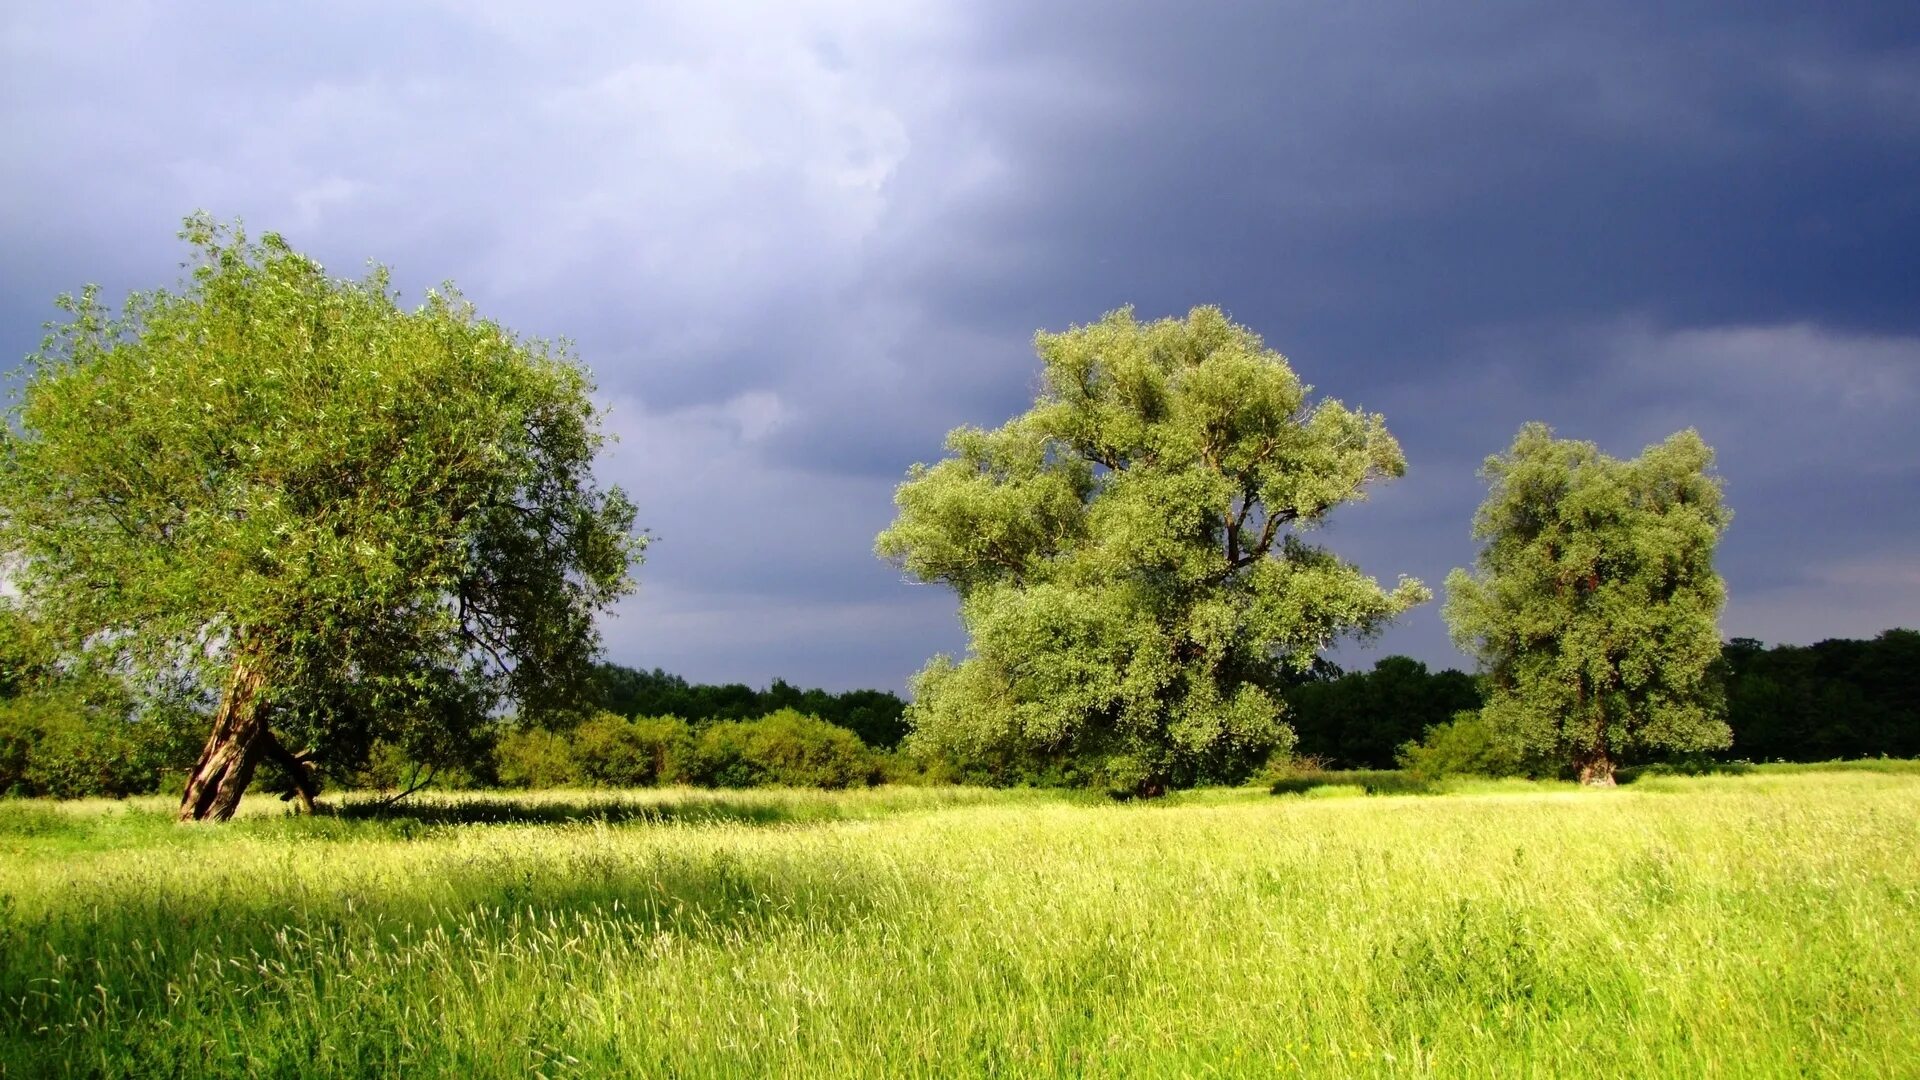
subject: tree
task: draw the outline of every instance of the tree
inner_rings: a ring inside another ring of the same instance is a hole
[[[1622,755],[1645,750],[1706,751],[1728,746],[1729,735],[1716,668],[1721,653],[1717,621],[1726,593],[1711,557],[1728,520],[1711,450],[1694,430],[1681,431],[1628,462],[1605,456],[1592,443],[1557,439],[1543,423],[1523,426],[1507,454],[1488,458],[1483,472],[1492,490],[1474,518],[1474,535],[1483,542],[1474,573],[1456,569],[1449,577],[1445,615],[1458,645],[1477,657],[1488,677],[1486,715],[1495,728],[1524,748],[1569,762],[1583,783],[1610,785]]]
[[[1483,702],[1474,678],[1457,670],[1430,672],[1424,663],[1405,656],[1386,656],[1369,672],[1351,672],[1332,679],[1307,681],[1286,691],[1290,720],[1298,736],[1297,753],[1325,758],[1331,766],[1342,768],[1384,769],[1395,766],[1397,752],[1404,744],[1421,738],[1430,728],[1447,723],[1460,711],[1478,709]]]
[[[618,488],[597,488],[590,467],[602,441],[587,372],[565,349],[515,337],[447,288],[406,311],[379,267],[358,281],[333,278],[273,233],[256,242],[199,214],[182,231],[198,258],[177,292],[135,293],[117,318],[103,308],[94,289],[59,301],[69,317],[28,361],[0,448],[0,545],[32,617],[74,649],[104,650],[143,675],[190,672],[217,697],[207,741],[187,780],[181,819],[229,818],[263,757],[280,765],[310,808],[316,762],[350,768],[377,738],[427,753],[456,742],[509,699],[525,710],[559,707],[579,697],[596,645],[593,614],[632,587],[628,571],[647,539],[632,532],[633,506]]]
[[[1063,762],[1115,790],[1149,795],[1205,779],[1236,779],[1291,739],[1279,694],[1289,667],[1303,671],[1338,633],[1375,631],[1429,593],[1412,579],[1390,590],[1304,538],[1339,504],[1360,498],[1368,482],[1404,473],[1404,458],[1380,417],[1327,400],[1314,404],[1284,358],[1211,306],[1145,325],[1124,308],[1091,325],[1036,337],[1044,388],[1030,411],[992,432],[963,426],[947,438],[952,456],[933,466],[915,465],[896,493],[897,519],[877,540],[877,551],[923,582],[944,582],[958,592],[972,650],[961,662],[938,656],[916,677],[909,716],[919,748],[959,760],[986,758]]]
[[[1732,755],[1750,761],[1820,761],[1878,756],[1909,757],[1920,755],[1920,631],[1891,628],[1871,640],[1826,639],[1809,646],[1779,645],[1769,649],[1751,638],[1735,638],[1724,648],[1729,722],[1733,732]]]

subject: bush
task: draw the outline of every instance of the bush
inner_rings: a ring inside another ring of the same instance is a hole
[[[0,701],[0,794],[63,797],[120,797],[157,791],[164,770],[180,767],[191,753],[171,717],[156,709],[142,712],[131,709],[121,694],[86,694],[73,687]]]
[[[442,789],[469,790],[493,786],[484,772],[490,772],[494,763],[489,759],[464,763],[455,761],[436,761],[398,742],[381,739],[372,743],[368,750],[366,764],[344,777],[350,786],[386,792],[408,791],[429,786]],[[275,768],[274,774],[256,781],[256,787],[265,784],[269,790],[290,791],[290,783],[280,779]],[[268,773],[269,762],[263,762],[262,774]]]
[[[611,713],[603,713],[581,724],[573,733],[572,751],[580,776],[589,783],[612,787],[644,787],[685,782],[693,747],[692,733],[686,722],[674,716],[626,719]]]
[[[1430,778],[1448,775],[1476,775],[1494,777],[1534,775],[1539,766],[1507,740],[1476,709],[1455,713],[1453,720],[1430,727],[1421,741],[1404,743],[1397,757],[1402,768],[1417,777]]]
[[[858,736],[845,729],[788,708],[754,721],[728,721],[712,724],[700,732],[694,744],[687,778],[707,786],[732,787],[778,786],[842,788],[858,783],[874,783],[879,779],[877,764]]]
[[[528,788],[568,787],[580,783],[581,778],[572,748],[567,738],[554,732],[535,728],[518,728],[504,732],[495,746],[495,771],[502,786]]]
[[[945,757],[920,755],[903,745],[895,749],[873,751],[871,755],[879,784],[920,787],[954,785],[968,782],[958,769]]]

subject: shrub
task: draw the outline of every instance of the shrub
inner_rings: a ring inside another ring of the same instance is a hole
[[[686,722],[674,716],[629,719],[605,712],[583,723],[573,732],[572,751],[581,778],[596,785],[615,787],[641,787],[684,782],[693,747],[692,733]]]
[[[903,745],[892,750],[875,750],[871,755],[879,784],[921,787],[953,785],[970,782],[949,760],[943,756],[915,754],[909,747]]]
[[[0,699],[0,795],[31,794],[26,785],[26,777],[39,736],[17,701]]]
[[[387,792],[407,791],[429,786],[442,789],[468,790],[491,786],[490,777],[484,775],[495,763],[490,759],[467,762],[439,760],[397,742],[381,739],[370,744],[365,765],[345,777],[351,786]],[[265,782],[274,790],[288,791],[291,787],[270,774]]]
[[[534,728],[518,728],[504,732],[498,741],[495,752],[495,771],[502,786],[529,788],[564,787],[578,784],[581,778],[571,745],[564,736],[547,730]]]
[[[0,794],[35,795],[69,798],[97,796],[120,797],[157,791],[163,770],[185,764],[180,758],[191,753],[161,710],[134,711],[121,694],[87,694],[71,688],[0,701]]]
[[[858,783],[871,783],[878,780],[878,766],[859,737],[850,731],[788,708],[754,721],[728,721],[712,724],[698,734],[691,757],[689,779],[704,785],[726,787],[780,786],[842,788]]]
[[[1493,777],[1533,775],[1538,766],[1484,718],[1479,710],[1465,710],[1455,714],[1452,720],[1430,727],[1421,741],[1404,743],[1397,756],[1401,767],[1415,776],[1429,778],[1447,775],[1477,775]]]

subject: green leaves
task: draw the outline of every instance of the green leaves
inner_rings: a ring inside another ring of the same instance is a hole
[[[104,313],[93,290],[62,301],[70,316],[29,363],[11,421],[18,431],[0,446],[0,549],[22,559],[17,579],[38,622],[56,629],[70,648],[104,643],[156,670],[191,664],[217,687],[226,655],[243,641],[262,655],[274,706],[297,738],[327,743],[360,714],[372,726],[447,722],[449,701],[484,712],[504,696],[545,706],[568,698],[594,647],[592,613],[633,587],[627,570],[646,545],[624,493],[597,488],[590,467],[603,442],[586,372],[572,356],[544,342],[521,340],[446,288],[412,311],[400,307],[383,270],[357,281],[336,279],[271,233],[257,243],[199,214],[182,229],[197,258],[180,291],[135,294],[117,318]],[[337,748],[351,758],[371,737],[363,730]]]
[[[1553,754],[1606,778],[1618,756],[1644,748],[1690,751],[1725,747],[1729,738],[1713,668],[1720,654],[1717,618],[1725,600],[1725,585],[1712,566],[1712,554],[1731,514],[1723,507],[1711,450],[1692,429],[1678,433],[1627,462],[1605,456],[1591,443],[1554,439],[1550,428],[1538,423],[1523,426],[1507,454],[1488,458],[1484,472],[1492,488],[1475,519],[1475,536],[1483,541],[1476,574],[1458,569],[1449,576],[1446,615],[1458,644],[1479,657],[1491,676],[1488,717],[1526,749]]]
[[[911,714],[920,746],[967,761],[1006,754],[1077,758],[1120,789],[1145,793],[1206,778],[1233,779],[1290,739],[1276,695],[1287,664],[1303,665],[1341,633],[1373,631],[1428,594],[1412,580],[1391,591],[1299,535],[1377,479],[1404,473],[1404,460],[1380,418],[1327,401],[1309,406],[1305,387],[1282,358],[1215,308],[1197,308],[1185,319],[1139,324],[1125,308],[1090,326],[1036,337],[1045,388],[1031,411],[994,431],[961,428],[948,437],[952,456],[932,467],[916,465],[896,494],[897,519],[876,541],[877,552],[920,580],[946,582],[959,592],[973,653],[958,663],[939,658],[919,676]]]
[[[965,427],[951,433],[947,442],[954,456],[931,468],[916,465],[909,483],[900,488],[901,517],[877,540],[877,550],[923,580],[944,581],[964,594],[980,586],[1023,577],[1030,565],[1053,556],[1085,531],[1085,499],[1093,486],[1092,471],[1085,464],[1049,461],[1050,440],[1034,426],[1011,425],[993,433]]]

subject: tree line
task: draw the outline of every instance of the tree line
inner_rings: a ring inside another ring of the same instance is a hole
[[[907,702],[889,691],[800,689],[778,678],[762,691],[743,684],[699,684],[663,671],[601,664],[591,714],[562,723],[497,725],[462,759],[441,759],[434,774],[390,744],[377,745],[359,768],[331,776],[338,783],[396,791],[430,775],[441,785],[469,787],[644,786],[665,783],[723,786],[785,785],[840,787],[888,779],[969,779],[990,783],[1067,783],[1076,779],[1069,769],[1005,761],[946,771],[901,751]],[[1830,639],[1811,645],[1774,645],[1739,637],[1723,645],[1719,676],[1727,705],[1730,746],[1700,759],[1723,762],[1806,762],[1920,755],[1920,631],[1893,628],[1868,640]],[[148,794],[191,761],[199,717],[180,699],[136,702],[126,689],[96,675],[76,673],[28,690],[39,669],[25,659],[17,623],[0,621],[0,794],[82,796]],[[1391,654],[1365,670],[1345,671],[1323,659],[1283,693],[1295,760],[1325,768],[1379,770],[1411,766],[1432,771],[1557,775],[1560,763],[1501,751],[1486,732],[1472,729],[1486,700],[1481,677]],[[1676,759],[1669,753],[1628,758],[1628,766]]]
[[[887,751],[897,747],[907,733],[905,718],[906,702],[893,692],[865,689],[834,693],[819,689],[800,689],[777,677],[764,691],[741,684],[696,684],[657,668],[647,671],[605,662],[597,667],[593,702],[601,710],[625,717],[675,717],[696,725],[715,720],[750,720],[788,709],[853,731],[866,746]]]
[[[906,702],[889,691],[800,689],[778,678],[762,691],[741,684],[701,685],[657,669],[645,671],[603,662],[580,709],[535,716],[508,715],[474,727],[456,744],[444,744],[425,754],[403,741],[375,740],[363,757],[315,765],[314,781],[392,791],[430,782],[449,787],[652,786],[656,784],[844,787],[925,772],[894,754],[903,736]],[[121,681],[99,671],[59,670],[26,639],[18,613],[0,605],[0,777],[0,795],[123,796],[155,792],[193,763],[207,708],[180,695],[138,697]],[[265,763],[252,786],[281,793],[292,791],[292,778],[274,763]]]
[[[1751,638],[1736,638],[1722,645],[1716,678],[1725,702],[1730,744],[1700,758],[1729,762],[1812,762],[1875,757],[1920,758],[1920,631],[1892,628],[1869,640],[1829,639],[1810,645],[1767,645]],[[1329,665],[1287,692],[1288,718],[1298,735],[1296,754],[1335,769],[1388,769],[1407,764],[1419,744],[1455,736],[1452,726],[1461,713],[1474,714],[1486,704],[1482,678],[1454,669],[1431,671],[1425,663],[1403,656],[1387,656],[1365,671],[1343,672]],[[1627,765],[1676,759],[1670,751],[1629,757]],[[1550,775],[1559,767],[1549,759],[1536,767]]]
[[[433,766],[482,760],[504,730],[572,737],[597,715],[676,717],[689,734],[792,711],[962,778],[1076,783],[1139,798],[1201,783],[1236,783],[1304,746],[1325,745],[1338,760],[1381,760],[1398,719],[1342,713],[1345,690],[1312,685],[1324,653],[1342,637],[1371,638],[1434,592],[1408,576],[1385,585],[1321,542],[1331,515],[1409,468],[1383,416],[1316,396],[1287,359],[1214,306],[1144,323],[1129,308],[1035,339],[1040,386],[1031,408],[996,428],[955,428],[942,461],[910,467],[874,550],[910,578],[952,588],[969,643],[963,656],[935,656],[912,680],[911,705],[883,695],[692,687],[668,675],[600,665],[596,616],[629,591],[649,541],[626,492],[594,479],[604,435],[590,372],[564,345],[524,338],[482,316],[449,285],[405,309],[384,270],[338,279],[271,232],[258,240],[199,213],[181,231],[194,254],[178,287],[134,294],[115,312],[91,289],[58,301],[65,314],[21,372],[0,436],[0,611],[17,629],[6,682],[68,697],[68,716],[112,716],[198,744],[179,807],[182,821],[228,818],[258,773],[310,810],[322,783],[393,759]],[[1719,620],[1727,592],[1712,557],[1730,518],[1711,448],[1689,428],[1622,460],[1532,422],[1485,462],[1473,565],[1448,576],[1444,612],[1457,644],[1477,662],[1476,704],[1426,728],[1423,762],[1549,763],[1592,784],[1611,784],[1619,765],[1653,756],[1738,753],[1732,715],[1776,755],[1809,730],[1794,709],[1864,707],[1880,726],[1905,723],[1862,696],[1808,687],[1809,674],[1856,663],[1829,650],[1801,660],[1720,649]],[[1416,711],[1423,722],[1465,699],[1461,679],[1443,678]],[[1387,701],[1411,675],[1395,663],[1353,692]],[[744,747],[792,741],[736,731]],[[1811,746],[1857,745],[1823,729]]]

